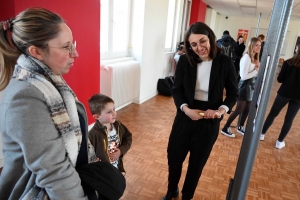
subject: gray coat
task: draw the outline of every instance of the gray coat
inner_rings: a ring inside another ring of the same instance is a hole
[[[51,200],[73,200],[88,199],[84,194],[78,174],[66,155],[65,147],[63,141],[54,125],[43,95],[38,89],[28,82],[12,79],[4,92],[0,105],[0,132],[2,133],[4,162],[4,167],[0,177],[0,199],[21,199],[36,184],[37,186],[45,189]],[[87,125],[86,112],[84,107],[80,102],[76,102],[78,112],[84,116]]]

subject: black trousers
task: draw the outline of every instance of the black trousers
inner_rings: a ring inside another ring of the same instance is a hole
[[[213,146],[217,138],[220,124],[220,119],[201,119],[194,121],[192,120],[181,111],[178,111],[176,116],[174,122],[170,136],[168,146],[168,162],[169,168],[168,187],[168,191],[175,191],[178,186],[182,171],[182,165],[188,153],[190,153],[188,168],[183,187],[182,192],[183,196],[188,199],[192,199],[200,177],[203,169],[211,152]],[[206,110],[207,108],[207,102],[197,101],[196,102],[195,108]]]
[[[286,104],[288,104],[288,107],[287,112],[285,116],[284,123],[281,130],[280,134],[278,138],[278,141],[282,142],[287,135],[291,127],[295,117],[297,114],[300,107],[300,100],[287,98],[279,95],[278,93],[277,95],[271,109],[269,114],[267,117],[262,130],[262,132],[264,135],[272,124],[274,120],[278,115]]]

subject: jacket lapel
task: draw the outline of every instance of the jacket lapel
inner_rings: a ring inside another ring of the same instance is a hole
[[[196,86],[197,72],[197,65],[193,65],[195,66],[191,66],[190,74],[191,73],[190,75],[191,79],[191,83],[194,85],[192,85],[194,89]],[[195,91],[194,90],[193,97],[195,95]]]
[[[212,63],[210,78],[209,84],[208,99],[209,101],[211,96],[211,95],[213,91],[214,86],[216,81],[218,81],[217,78],[221,67],[220,60],[221,59],[214,59]]]

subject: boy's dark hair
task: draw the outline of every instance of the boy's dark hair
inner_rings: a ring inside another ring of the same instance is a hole
[[[105,107],[107,103],[114,103],[114,101],[109,97],[105,95],[101,94],[96,94],[92,96],[88,101],[91,113],[92,113],[92,115],[96,114],[100,114],[101,112]]]

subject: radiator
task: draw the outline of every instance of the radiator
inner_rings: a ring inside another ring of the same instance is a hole
[[[139,94],[140,76],[140,65],[138,61],[132,60],[128,60],[130,61],[125,61],[111,64],[101,65],[100,74],[100,93],[104,94],[110,97],[114,100],[116,110],[118,110],[133,102],[134,100],[138,99]]]

